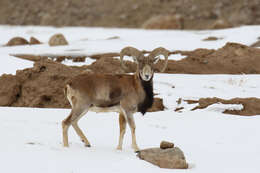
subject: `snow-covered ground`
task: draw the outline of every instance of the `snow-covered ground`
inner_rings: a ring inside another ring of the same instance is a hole
[[[167,30],[150,30],[103,28],[69,27],[64,28],[44,27],[29,26],[25,27],[9,26],[0,26],[0,45],[6,44],[8,40],[16,36],[20,36],[26,38],[28,41],[31,36],[35,37],[45,44],[40,45],[8,47],[0,47],[0,53],[1,57],[5,58],[6,62],[9,66],[3,63],[0,64],[0,73],[15,73],[15,70],[32,66],[32,62],[29,62],[21,60],[17,60],[13,57],[9,56],[9,54],[21,53],[44,54],[68,54],[86,55],[99,53],[116,52],[120,52],[121,49],[126,46],[132,46],[142,50],[150,50],[162,46],[172,51],[177,50],[193,50],[197,48],[203,48],[216,49],[222,47],[228,42],[235,42],[249,45],[257,41],[260,34],[260,26],[245,26],[237,28],[218,30],[188,31],[174,30],[175,31]],[[49,38],[56,33],[62,33],[69,42],[68,46],[49,47],[48,42]],[[214,41],[204,41],[202,40],[210,36],[214,36],[222,39]],[[178,55],[173,55],[168,58],[179,60],[184,57]],[[119,39],[107,39],[118,35]]]
[[[6,173],[20,172],[29,173],[47,173],[45,172],[55,173],[59,172],[64,173],[105,172],[123,172],[127,173],[138,172],[171,172],[173,170],[161,169],[137,158],[131,147],[131,139],[129,127],[127,130],[122,152],[115,149],[118,141],[119,132],[118,125],[118,116],[114,113],[107,113],[103,114],[89,113],[81,120],[79,124],[89,139],[92,146],[91,148],[85,148],[71,127],[69,135],[70,148],[63,148],[61,143],[62,139],[61,122],[69,113],[69,110],[61,109],[42,109],[20,108],[0,108],[0,127],[1,135],[0,152],[1,172]],[[258,173],[260,169],[260,149],[259,130],[260,116],[250,117],[244,117],[228,115],[224,115],[220,113],[203,110],[199,110],[194,112],[176,113],[171,110],[162,112],[148,113],[144,116],[137,114],[135,116],[137,131],[137,142],[141,148],[158,147],[161,140],[167,140],[172,141],[184,151],[187,160],[190,165],[190,169],[186,170],[175,170],[172,172],[213,173],[247,172],[254,173]]]
[[[190,166],[188,170],[177,170],[161,169],[137,158],[131,147],[131,135],[128,127],[122,151],[116,150],[119,135],[118,116],[114,113],[95,113],[89,112],[79,123],[91,143],[92,148],[85,148],[71,127],[69,134],[70,148],[62,148],[61,122],[71,111],[67,109],[48,109],[0,107],[0,172],[7,173],[19,172],[30,173],[73,173],[96,172],[169,172],[214,173],[232,172],[241,173],[245,172],[256,173],[260,172],[260,140],[259,136],[260,126],[260,116],[247,117],[223,114],[223,109],[241,109],[243,105],[227,105],[215,104],[203,110],[190,111],[195,105],[187,105],[184,101],[179,106],[176,101],[180,98],[185,99],[198,99],[204,97],[217,97],[229,99],[236,97],[260,97],[260,75],[179,75],[155,74],[154,81],[155,93],[164,100],[167,111],[148,113],[144,116],[138,113],[135,114],[137,130],[137,141],[140,148],[157,147],[162,139],[172,141],[183,150]],[[260,26],[247,26],[238,28],[223,30],[195,31],[152,31],[125,29],[81,28],[77,27],[63,28],[41,27],[22,27],[0,26],[0,44],[5,44],[11,37],[20,36],[27,38],[34,36],[46,44],[33,46],[0,47],[0,56],[2,60],[0,64],[0,76],[4,73],[15,73],[15,70],[32,66],[32,63],[9,56],[10,53],[63,53],[69,50],[81,49],[73,52],[87,54],[109,52],[119,52],[122,47],[129,45],[142,49],[150,50],[158,46],[163,46],[172,50],[191,50],[202,47],[217,49],[229,41],[237,42],[249,45],[256,41],[260,34]],[[63,33],[71,45],[50,48],[47,44],[48,38],[55,33]],[[222,40],[212,41],[201,41],[208,36],[222,37]],[[174,109],[182,105],[185,109],[180,113],[175,112]],[[109,40],[105,39],[114,36],[119,36],[119,39]],[[176,58],[180,59],[185,57],[177,56]]]

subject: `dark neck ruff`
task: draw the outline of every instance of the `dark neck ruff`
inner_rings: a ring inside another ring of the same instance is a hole
[[[141,84],[143,88],[145,93],[145,97],[143,101],[142,102],[138,104],[138,112],[140,112],[144,115],[147,111],[152,105],[154,100],[153,93],[153,79],[149,80],[151,81],[146,81],[142,80],[141,76],[140,78]]]

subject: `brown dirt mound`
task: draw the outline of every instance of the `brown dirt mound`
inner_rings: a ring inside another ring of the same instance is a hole
[[[44,61],[39,61],[35,63],[33,68],[26,69],[17,71],[15,76],[12,76],[17,79],[13,82],[18,82],[20,87],[20,92],[18,95],[17,99],[12,102],[9,106],[22,107],[30,107],[53,108],[66,108],[70,107],[66,99],[65,99],[63,90],[67,80],[74,76],[83,72],[83,70],[81,69],[66,66],[62,64],[51,61],[46,60]],[[6,85],[11,85],[13,81],[9,81],[8,81]],[[2,100],[2,95],[0,95],[0,100]],[[3,78],[1,76],[0,80]]]
[[[186,101],[190,104],[198,103],[200,104],[191,110],[202,109],[206,108],[209,106],[216,103],[229,104],[241,104],[243,105],[243,109],[241,110],[226,110],[222,113],[231,114],[249,116],[256,115],[260,115],[260,99],[258,98],[236,98],[229,100],[222,99],[214,97],[215,98],[202,98],[197,101],[195,100],[184,100]]]
[[[70,67],[54,61],[39,57],[33,57],[35,62],[34,67],[28,69],[17,71],[16,75],[2,75],[0,78],[0,103],[1,106],[11,106],[34,107],[65,108],[69,107],[69,102],[64,98],[63,89],[67,80],[76,75],[88,71],[100,73],[112,73],[114,74],[123,72],[120,66],[120,60],[112,58],[115,54],[111,54],[107,54],[95,56],[97,61],[91,64],[80,67],[75,66]],[[169,60],[169,64],[165,73],[204,74],[260,74],[260,49],[247,46],[235,43],[227,43],[225,46],[217,50],[201,49],[197,49],[193,51],[176,51],[171,53],[179,53],[188,57],[179,61]],[[163,100],[157,99],[151,111],[159,110],[163,110],[164,108],[162,101]],[[127,72],[134,72],[137,66],[132,62],[126,60]],[[245,111],[239,111],[237,114],[241,115],[246,114],[252,115],[260,112],[249,112],[245,106]],[[165,62],[161,59],[155,67],[156,71],[159,71]],[[25,59],[30,59],[30,57]]]
[[[193,51],[175,51],[175,53],[179,53],[188,57],[179,61],[169,60],[167,68],[165,73],[193,74],[260,74],[260,49],[256,48],[249,47],[241,44],[235,43],[228,43],[223,47],[217,50],[209,49],[197,49]],[[98,71],[106,73],[118,73],[122,72],[119,61],[112,58],[105,57],[99,59],[94,63],[87,68],[89,68],[94,71]],[[134,72],[136,67],[134,63],[127,61],[127,72]],[[163,67],[164,61],[161,59],[155,67],[157,73]]]
[[[26,69],[17,71],[15,76],[13,75],[7,75],[5,74],[0,77],[0,106],[28,107],[53,108],[70,108],[70,105],[64,95],[64,88],[68,80],[77,75],[83,73],[87,73],[91,71],[87,66],[79,67],[71,67],[49,60],[42,60],[36,62],[33,68]],[[164,110],[162,99],[156,98],[152,107],[152,108],[147,111],[155,111]],[[99,69],[95,70],[100,73]]]
[[[211,28],[213,24],[220,19],[225,19],[233,26],[238,26],[248,24],[260,24],[260,0],[176,0],[114,0],[110,1],[106,0],[52,0],[45,1],[33,0],[17,0],[13,1],[7,0],[0,0],[0,24],[27,25],[43,25],[66,26],[94,26],[117,27],[141,27],[144,22],[154,16],[161,15],[180,15],[184,19],[183,28],[186,29],[207,29]]]
[[[170,54],[175,54],[179,53],[188,57],[178,61],[172,60],[168,60],[168,65],[165,73],[198,74],[260,74],[260,49],[258,48],[248,47],[248,46],[236,43],[228,43],[223,47],[217,50],[211,49],[197,49],[193,51],[178,51],[170,52]],[[119,60],[118,60],[111,57],[118,56],[118,53],[107,53],[103,54],[99,54],[90,56],[92,59],[96,59],[97,61],[87,67],[95,72],[108,73],[122,73]],[[48,58],[43,56],[29,55],[21,55],[16,54],[15,56],[20,58],[29,60],[33,61],[37,61],[41,59]],[[126,61],[127,68],[126,72],[135,72],[136,66],[135,64],[129,61]],[[160,60],[155,66],[155,71],[158,73],[164,64],[164,60]],[[51,57],[57,61],[67,59],[71,59],[71,56],[63,56],[56,57]],[[74,57],[73,61],[74,60],[85,61],[87,57]]]
[[[1,82],[0,89],[0,97],[1,95],[0,104],[2,106],[11,106],[12,104],[13,103],[17,101],[17,100],[20,96],[21,89],[21,85],[19,80],[17,80],[17,77],[12,75],[7,75],[5,74],[0,77],[0,84]]]
[[[182,55],[186,55],[187,58],[177,61],[170,60],[166,72],[169,73],[174,73],[197,74],[260,74],[260,49],[256,48],[249,47],[241,44],[235,43],[228,43],[223,47],[217,50],[203,49],[197,49],[193,51],[179,51]]]

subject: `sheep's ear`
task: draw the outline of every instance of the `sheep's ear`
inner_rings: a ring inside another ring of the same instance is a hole
[[[154,58],[153,63],[155,64],[160,60],[160,56],[158,56]]]

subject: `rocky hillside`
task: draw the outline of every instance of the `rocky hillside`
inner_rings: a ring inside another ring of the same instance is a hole
[[[221,28],[244,25],[260,24],[260,0],[173,0],[118,0],[50,0],[46,1],[40,0],[17,0],[13,1],[5,0],[0,0],[0,24],[23,25],[43,25],[66,26],[101,26],[108,27],[155,28],[172,29],[176,28],[181,29],[198,29]],[[156,27],[146,24],[151,21]],[[167,16],[168,18],[162,18],[162,16]],[[159,22],[163,20],[163,24]]]

